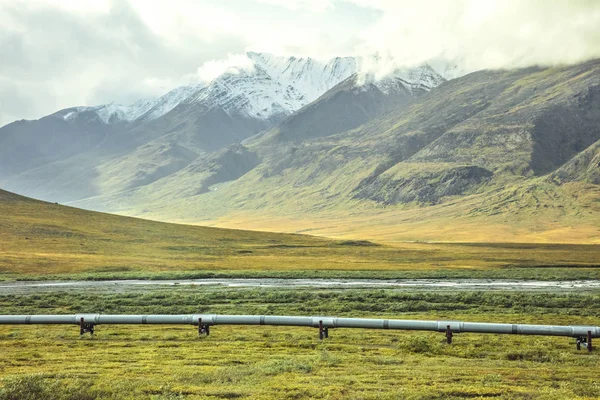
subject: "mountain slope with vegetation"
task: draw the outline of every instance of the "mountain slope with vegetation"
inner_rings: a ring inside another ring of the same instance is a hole
[[[448,82],[353,129],[332,135],[314,134],[292,141],[282,140],[280,133],[286,129],[285,121],[275,134],[268,133],[247,143],[247,148],[261,156],[263,162],[240,178],[224,185],[217,191],[179,199],[166,205],[158,203],[148,204],[143,214],[135,207],[116,210],[125,213],[169,220],[300,232],[310,225],[312,233],[350,237],[366,236],[387,240],[582,241],[600,243],[600,205],[595,177],[598,169],[595,144],[600,138],[600,63],[596,60],[573,66],[478,72]],[[395,229],[377,229],[385,224],[395,225]],[[327,94],[310,107],[330,99]],[[479,227],[474,231],[462,231],[469,226]],[[570,177],[559,181],[555,176]]]
[[[246,130],[231,122],[226,139],[210,130],[190,129],[181,113],[197,116],[199,111],[190,105],[181,104],[160,119],[126,133],[127,150],[120,146],[112,156],[103,158],[104,146],[91,152],[98,157],[75,156],[39,167],[32,173],[43,180],[35,186],[41,191],[52,189],[70,196],[73,190],[88,191],[86,197],[68,203],[79,207],[159,220],[271,231],[300,232],[354,239],[370,238],[380,241],[418,240],[437,241],[510,241],[600,243],[600,220],[598,144],[600,140],[600,59],[569,66],[480,71],[447,82],[425,67],[404,76],[402,70],[376,83],[354,75],[266,131],[267,125]],[[68,168],[73,159],[93,169]],[[199,126],[209,128],[204,118]],[[409,84],[407,78],[423,84]],[[22,174],[17,180],[29,181]]]
[[[148,185],[179,172],[196,160],[200,162],[215,153],[273,127],[341,82],[357,74],[363,61],[360,57],[339,57],[323,62],[309,58],[279,57],[265,53],[247,53],[245,62],[229,68],[210,80],[176,88],[156,99],[142,99],[129,106],[113,104],[71,107],[34,121],[18,121],[0,128],[0,187],[30,196],[50,201],[69,202],[127,192],[130,199],[139,188],[141,193],[149,191]],[[399,70],[386,87],[379,87],[391,98],[409,99],[441,83],[445,79],[425,64],[412,69]],[[376,114],[383,107],[375,101],[370,111],[357,124]]]

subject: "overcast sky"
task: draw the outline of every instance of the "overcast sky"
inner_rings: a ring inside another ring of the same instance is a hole
[[[484,68],[517,67],[538,64],[572,63],[600,56],[600,0],[594,0],[326,0],[0,0],[0,125],[19,119],[38,118],[68,106],[101,104],[110,102],[129,103],[144,97],[157,96],[177,86],[195,80],[210,68],[222,65],[214,60],[236,60],[247,51],[262,51],[285,55],[310,56],[322,59],[340,55],[387,54],[398,67],[438,59],[452,60],[468,71]]]

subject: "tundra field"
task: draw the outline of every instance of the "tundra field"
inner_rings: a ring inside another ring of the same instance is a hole
[[[134,400],[217,399],[280,400],[448,400],[463,399],[544,400],[600,400],[600,0],[527,1],[361,0],[0,0],[0,253],[0,400]]]
[[[442,333],[333,329],[328,340],[318,341],[317,330],[308,328],[215,326],[208,337],[199,337],[193,326],[99,326],[94,337],[79,337],[78,326],[0,326],[0,399],[178,399],[229,398],[432,399],[436,398],[583,399],[600,398],[600,355],[576,350],[574,340],[562,338],[459,334],[450,346]],[[0,191],[0,280],[64,280],[224,278],[466,278],[559,280],[600,278],[600,246],[592,244],[442,243],[382,243],[166,224],[91,212],[35,201]],[[217,288],[194,286],[177,286],[116,292],[109,289],[57,290],[26,294],[0,289],[0,314],[144,313],[149,314],[202,313],[297,315],[325,315],[403,319],[453,319],[469,321],[574,325],[599,325],[600,292],[592,290],[573,292],[502,292],[345,289],[289,288]]]
[[[86,399],[101,398],[124,399],[220,399],[247,398],[406,399],[494,398],[505,399],[591,399],[600,397],[600,355],[577,350],[573,339],[528,336],[457,334],[452,345],[446,344],[443,333],[332,329],[328,340],[319,341],[318,330],[309,328],[215,326],[208,337],[199,337],[194,326],[96,326],[96,335],[79,337],[79,327],[75,326],[0,326],[0,373],[2,380],[0,399]],[[80,292],[62,291],[40,294],[0,296],[0,309],[10,314],[95,312],[106,313],[204,313],[355,316],[407,319],[454,319],[470,321],[554,324],[598,324],[600,292],[565,293],[488,293],[464,291],[437,293],[384,290],[217,289],[196,287],[179,287],[117,294],[104,291]]]
[[[34,200],[0,190],[0,280],[97,279],[143,278],[272,277],[440,278],[465,277],[474,278],[558,279],[600,279],[600,245],[588,243],[423,243],[419,242],[382,244],[359,240],[335,240],[302,235],[247,231],[169,224],[88,211]]]

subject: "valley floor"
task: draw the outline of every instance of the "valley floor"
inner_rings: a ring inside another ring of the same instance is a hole
[[[461,334],[450,347],[442,335],[433,333],[348,330],[333,330],[328,340],[320,342],[314,329],[256,327],[215,327],[208,338],[198,338],[194,327],[98,327],[95,338],[79,337],[78,327],[0,326],[0,400],[29,399],[87,400],[97,398],[126,399],[228,398],[431,399],[465,398],[580,399],[600,398],[600,387],[596,383],[600,365],[600,353],[576,352],[573,339]],[[433,243],[411,242],[378,243],[357,239],[328,239],[311,236],[234,230],[169,224],[92,212],[40,202],[0,191],[0,281],[70,280],[244,278],[397,279],[403,278],[579,280],[600,279],[600,244],[502,242],[502,235],[493,243]],[[489,322],[598,325],[600,314],[600,294],[597,290],[556,292],[435,292],[400,289],[264,288],[219,288],[182,286],[123,292],[90,287],[22,293],[0,289],[0,314],[142,313],[147,314],[211,313],[230,314],[327,315],[407,319],[452,319]],[[470,230],[455,219],[454,229]]]
[[[438,399],[467,398],[533,399],[590,399],[600,397],[597,375],[600,370],[600,353],[577,352],[573,339],[561,338],[458,334],[451,345],[447,345],[443,334],[340,329],[330,331],[330,339],[320,342],[314,328],[240,327],[214,326],[209,337],[198,338],[195,327],[132,327],[98,326],[95,338],[79,337],[78,327],[2,326],[0,330],[0,372],[1,380],[0,399],[26,398],[22,394],[37,390],[35,398],[80,399],[104,398],[125,399],[323,398],[328,399]],[[563,324],[598,324],[600,292],[543,294],[464,292],[437,293],[385,290],[210,289],[194,287],[144,291],[122,295],[103,292],[58,291],[51,293],[20,295],[0,295],[0,309],[11,314],[96,312],[107,313],[188,313],[193,312],[360,316],[408,319],[456,319],[472,321]]]

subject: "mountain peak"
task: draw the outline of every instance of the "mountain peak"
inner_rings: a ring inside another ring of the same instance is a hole
[[[399,68],[394,70],[383,78],[378,80],[374,79],[374,85],[387,94],[397,89],[400,85],[412,92],[419,90],[423,90],[428,91],[446,81],[444,77],[438,73],[430,66],[426,62],[417,67],[413,68]]]
[[[324,61],[308,57],[289,57],[250,51],[245,54],[252,64],[253,68],[232,66],[210,81],[199,84],[178,87],[157,98],[143,99],[129,105],[111,103],[90,107],[76,107],[59,111],[58,115],[63,117],[65,121],[73,120],[83,113],[89,118],[89,112],[94,112],[99,120],[106,124],[154,120],[168,113],[180,104],[200,104],[208,108],[220,108],[229,113],[239,113],[246,116],[263,120],[282,119],[315,100],[332,88],[360,71],[365,62],[363,57],[337,57]],[[409,90],[422,89],[429,90],[445,80],[426,63],[416,68],[408,68],[395,70],[383,79],[368,78],[367,82],[375,83],[382,91],[388,93],[402,85]],[[374,55],[369,62],[375,63],[378,56]]]

